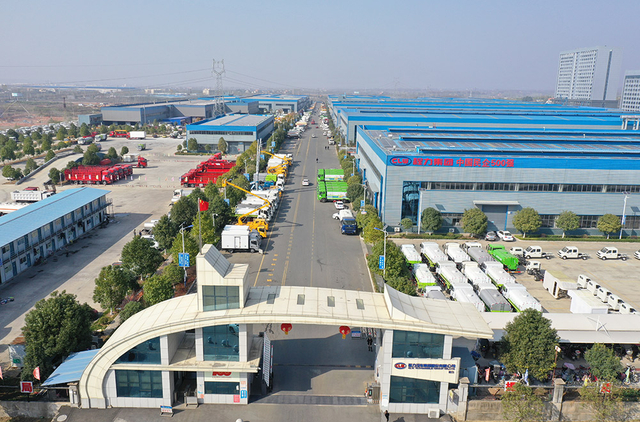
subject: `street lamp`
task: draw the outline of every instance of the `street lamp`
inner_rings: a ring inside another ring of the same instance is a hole
[[[185,251],[185,245],[184,234],[184,230],[188,228],[193,227],[193,225],[188,226],[186,227],[182,227],[184,226],[184,222],[180,227],[180,231],[182,236],[182,252],[184,255]],[[186,281],[187,277],[186,266],[184,269],[184,285],[186,288]]]
[[[623,192],[625,196],[624,197],[624,201],[622,217],[621,226],[620,232],[619,239],[621,239],[624,226],[625,225],[626,215],[625,216],[627,200],[629,196],[629,192]]]
[[[384,259],[383,278],[387,277],[386,276],[386,268],[387,264],[386,259],[386,252],[387,234],[387,230],[386,232],[387,225],[383,225],[385,226],[381,229],[374,227],[375,230],[382,231],[384,234],[384,246],[383,253]]]

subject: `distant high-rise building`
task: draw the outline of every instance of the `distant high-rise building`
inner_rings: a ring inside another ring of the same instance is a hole
[[[572,103],[578,103],[606,107],[616,107],[618,85],[621,59],[621,55],[618,50],[604,46],[579,49],[560,53],[557,83],[555,97],[567,100]]]
[[[640,69],[635,71],[627,71],[625,74],[623,86],[621,104],[620,106],[622,110],[627,111],[640,112]]]

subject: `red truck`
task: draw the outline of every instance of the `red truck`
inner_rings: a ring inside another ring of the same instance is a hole
[[[138,156],[137,162],[136,166],[139,168],[146,168],[148,165],[147,159],[141,156]]]
[[[67,169],[64,171],[65,179],[75,184],[111,184],[133,174],[133,170],[131,164],[119,164],[117,165],[79,166],[71,169]]]
[[[201,163],[194,169],[189,170],[187,173],[181,176],[181,184],[185,187],[203,187],[207,185],[209,181],[215,183],[218,177],[226,173],[234,167],[235,163],[231,161],[218,159],[213,157],[208,160]]]
[[[125,130],[116,130],[109,132],[109,134],[110,137],[122,138],[129,138],[129,132]]]

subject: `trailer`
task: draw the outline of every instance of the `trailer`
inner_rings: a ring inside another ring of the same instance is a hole
[[[426,259],[431,269],[434,270],[437,264],[443,262],[449,262],[448,257],[439,248],[438,244],[434,242],[421,242],[421,253]]]
[[[471,303],[478,311],[483,312],[485,311],[485,306],[484,302],[480,299],[471,286],[467,284],[468,285],[454,285],[452,289],[451,295],[456,301],[466,303]]]
[[[511,284],[506,284],[502,291],[503,296],[509,301],[516,311],[521,312],[526,309],[533,309],[542,312],[542,306],[526,289],[523,285],[516,283]]]
[[[146,138],[146,134],[145,131],[132,131],[130,132],[129,133],[129,139],[144,139]]]
[[[497,287],[502,288],[506,284],[511,284],[516,282],[514,277],[507,273],[504,269],[501,263],[493,261],[494,262],[486,262],[483,264],[485,273],[489,276],[492,281]]]
[[[468,254],[471,259],[481,266],[486,262],[493,262],[495,261],[493,257],[483,249],[481,247],[477,247],[473,246],[475,247],[470,247],[466,249],[466,253]]]
[[[427,287],[434,286],[438,286],[437,281],[429,269],[429,265],[420,263],[413,266],[413,272],[417,285],[419,292],[422,288],[423,292]]]
[[[118,180],[122,179],[124,175],[122,170],[116,166],[81,166],[83,165],[64,170],[64,179],[74,184],[102,184],[104,185],[111,184]]]
[[[491,280],[487,274],[481,270],[476,262],[466,262],[462,264],[462,272],[474,286],[486,285],[493,286],[493,284]]]
[[[585,290],[570,290],[567,295],[571,298],[570,313],[593,314],[608,314],[609,310],[609,306],[603,303],[589,292]]]
[[[221,233],[221,249],[233,252],[238,251],[263,252],[260,247],[261,241],[261,237],[257,230],[251,230],[248,226],[230,225],[226,225]]]
[[[512,308],[510,304],[493,284],[478,284],[475,289],[480,299],[483,301],[488,312],[511,312]]]
[[[464,262],[472,261],[468,254],[463,251],[459,243],[450,242],[444,244],[444,250],[446,254],[450,257],[452,261],[459,265],[460,265]]]
[[[554,274],[548,270],[544,274],[543,282],[543,286],[553,297],[557,299],[569,296],[568,295],[568,291],[578,289],[578,283],[570,280],[565,277],[560,276],[560,274]]]
[[[456,285],[469,285],[467,278],[457,269],[455,263],[448,261],[446,262],[439,262],[436,267],[436,272],[439,276],[444,286],[448,289],[452,289]]]
[[[401,250],[408,264],[418,264],[423,262],[420,255],[415,248],[414,244],[401,244]]]
[[[349,201],[347,194],[348,186],[346,182],[338,182],[319,181],[317,184],[317,197],[320,202],[334,201],[337,200]]]
[[[51,191],[29,190],[25,190],[19,191],[11,191],[11,199],[16,202],[35,202],[40,201],[46,198],[55,194],[55,192]]]

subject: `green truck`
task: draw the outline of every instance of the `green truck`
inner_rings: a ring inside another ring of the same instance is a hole
[[[335,182],[344,180],[344,170],[340,169],[319,169],[317,177],[318,182],[327,181],[331,181]]]
[[[348,201],[347,194],[347,190],[348,186],[346,182],[330,182],[318,181],[317,186],[317,197],[320,202],[334,201],[337,200]]]
[[[508,251],[506,249],[503,245],[495,244],[488,244],[487,249],[488,253],[493,256],[496,260],[506,267],[511,271],[517,271],[519,264],[519,258]]]

